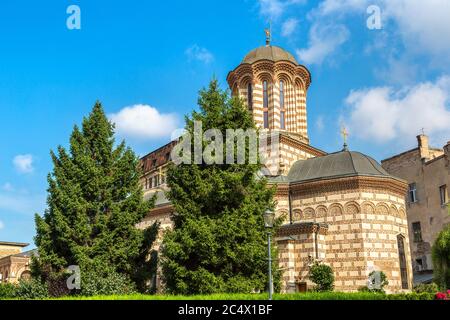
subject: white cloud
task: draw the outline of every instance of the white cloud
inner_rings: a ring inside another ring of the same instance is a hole
[[[361,11],[365,12],[366,8],[371,4],[369,0],[325,0],[320,3],[317,10],[316,14],[320,16],[344,14],[355,11]]]
[[[349,108],[349,116],[345,120],[354,136],[364,140],[384,143],[396,140],[403,145],[410,144],[416,135],[420,133],[423,127],[430,136],[432,141],[441,144],[445,143],[450,135],[450,77],[446,76],[441,78],[434,82],[424,82],[411,87],[406,87],[396,90],[390,87],[378,87],[362,90],[352,91],[346,99],[346,103]]]
[[[4,227],[5,226],[3,222],[0,220],[0,229],[1,231]]]
[[[196,44],[195,44],[190,47],[186,49],[185,53],[190,61],[196,60],[201,62],[207,64],[211,63],[214,59],[214,57],[212,53],[205,48],[201,47]]]
[[[289,36],[296,30],[299,20],[294,18],[289,18],[289,19],[285,21],[282,25],[282,30],[281,32],[282,36],[287,37]]]
[[[137,105],[129,106],[122,109],[117,113],[111,114],[110,113],[109,118],[115,125],[116,130],[118,134],[124,137],[141,139],[145,140],[150,139],[166,137],[170,137],[171,133],[177,128],[177,116],[174,114],[164,114],[159,112],[156,108],[146,105],[139,104]]]
[[[425,2],[420,0],[401,0],[391,1],[383,0],[386,12],[387,18],[391,19],[397,24],[400,34],[409,50],[428,53],[438,57],[443,57],[448,59],[448,55],[450,55],[450,29],[450,1],[446,0],[429,0]]]
[[[26,155],[18,155],[14,157],[13,162],[15,169],[20,173],[30,173],[34,171],[33,164],[33,156],[29,154],[24,154]]]
[[[388,51],[383,44],[376,45],[372,44],[372,49],[376,49],[382,54],[387,55],[387,59],[392,59],[392,51],[403,45],[399,60],[405,60],[405,56],[415,57],[419,54],[424,54],[430,57],[435,66],[448,72],[448,64],[441,61],[450,62],[450,41],[446,41],[450,38],[450,0],[430,0],[425,2],[420,0],[322,0],[319,5],[308,13],[308,17],[311,22],[313,28],[330,24],[341,25],[347,25],[346,20],[351,15],[358,15],[368,18],[367,9],[370,5],[378,5],[381,10],[381,16],[384,28],[390,32],[387,40],[389,44]],[[320,43],[325,42],[322,46],[327,47],[330,54],[346,41],[335,41],[333,46],[325,44],[333,38],[331,37],[325,38],[310,31],[310,42]],[[378,30],[373,32],[374,38],[382,31]],[[361,22],[361,27],[365,26],[365,20]],[[309,50],[314,52],[314,47]],[[392,66],[397,65],[393,62]]]
[[[308,64],[322,64],[326,58],[332,54],[337,48],[347,41],[350,35],[348,29],[342,25],[333,25],[335,24],[325,25],[315,24],[310,28],[308,48],[295,50],[300,60]]]
[[[13,192],[15,189],[11,183],[7,182],[4,185],[3,183],[2,189],[5,191],[9,192]]]
[[[46,200],[45,196],[39,195],[33,195],[17,192],[0,193],[0,209],[9,213],[17,213],[31,215],[37,212],[42,212],[45,208]]]
[[[324,122],[323,116],[319,116],[316,121],[316,127],[318,131],[323,131],[324,127],[325,127]]]
[[[258,0],[259,2],[260,14],[265,17],[271,20],[276,20],[280,18],[286,11],[290,7],[297,4],[301,5],[307,2],[307,0]]]

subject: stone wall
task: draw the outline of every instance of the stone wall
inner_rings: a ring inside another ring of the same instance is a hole
[[[444,226],[450,223],[450,218],[447,205],[441,205],[439,188],[444,185],[450,186],[450,170],[448,164],[448,152],[445,152],[448,148],[441,149],[429,148],[427,136],[418,136],[418,148],[403,153],[382,161],[382,165],[386,171],[405,180],[410,184],[415,183],[417,191],[416,190],[417,202],[411,202],[407,193],[404,196],[407,201],[406,208],[410,239],[413,269],[416,271],[431,270],[432,268],[431,248],[437,236]],[[420,223],[421,235],[422,241],[418,241],[414,238],[413,223]]]
[[[407,263],[406,268],[407,274],[405,278],[410,290],[412,285],[412,275],[409,248],[409,242],[404,200],[399,194],[381,189],[346,189],[343,182],[342,191],[338,193],[331,191],[313,195],[301,191],[303,187],[298,187],[296,191],[292,191],[292,223],[305,222],[325,223],[328,227],[319,259],[334,269],[336,290],[343,291],[355,291],[359,288],[366,285],[369,273],[373,271],[381,271],[385,272],[389,281],[388,292],[398,292],[404,290],[402,286],[398,242],[398,236],[405,237]],[[305,271],[304,266],[309,263],[308,256],[315,256],[314,251],[310,244],[310,239],[305,238],[302,244],[280,243],[285,260],[292,253],[297,259],[294,275],[289,272],[284,275],[284,282],[289,283],[294,276],[297,282],[305,281]],[[284,214],[289,210],[284,202],[277,207],[278,215]],[[306,250],[303,255],[299,255],[300,250]],[[291,252],[286,251],[290,245]]]

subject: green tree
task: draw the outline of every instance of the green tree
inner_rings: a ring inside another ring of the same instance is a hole
[[[333,269],[328,265],[315,262],[310,269],[310,278],[312,282],[316,284],[315,290],[320,291],[333,291],[334,287],[334,276]]]
[[[170,167],[168,171],[167,180],[170,190],[167,195],[174,207],[176,214],[171,217],[175,228],[165,233],[162,246],[161,257],[163,277],[168,292],[178,294],[206,294],[222,292],[247,292],[264,290],[267,286],[267,236],[264,229],[263,214],[268,207],[273,208],[273,200],[274,188],[268,188],[266,179],[257,176],[261,166],[259,159],[256,164],[236,164],[181,164]],[[255,125],[251,116],[243,102],[236,98],[231,98],[228,93],[220,89],[216,80],[212,80],[208,88],[200,91],[198,103],[200,107],[199,112],[193,112],[191,117],[186,117],[186,130],[191,136],[192,145],[195,134],[194,129],[194,121],[200,121],[203,127],[201,134],[209,129],[219,129],[224,140],[226,129],[255,129]],[[276,287],[279,282],[279,271],[274,276]],[[203,142],[203,151],[209,143]],[[249,143],[246,147],[247,157],[249,153]],[[276,249],[272,254],[276,258]]]
[[[119,273],[135,279],[139,278],[135,271],[136,264],[142,264],[142,248],[150,246],[145,239],[143,230],[139,230],[134,226],[144,218],[154,203],[154,199],[144,201],[142,188],[139,182],[140,173],[139,160],[132,150],[123,141],[116,146],[114,136],[114,125],[108,121],[101,104],[97,102],[88,117],[84,118],[81,129],[75,126],[70,138],[70,151],[59,145],[57,154],[52,151],[51,156],[54,168],[52,173],[48,175],[48,206],[42,217],[36,213],[35,219],[37,235],[34,239],[39,252],[39,259],[33,262],[34,274],[42,275],[61,272],[70,265],[78,265],[83,273],[94,273],[100,277],[105,277],[112,273]]]
[[[443,230],[441,231],[436,240],[432,248],[432,253],[434,272],[434,280],[441,290],[446,290],[450,288],[450,226],[448,226]]]

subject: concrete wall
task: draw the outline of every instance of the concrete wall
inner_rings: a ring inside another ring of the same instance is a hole
[[[439,187],[446,184],[450,189],[450,173],[448,155],[448,145],[442,149],[434,149],[429,147],[427,136],[418,136],[418,148],[409,151],[386,160],[382,161],[382,166],[391,174],[399,177],[405,180],[410,184],[415,183],[417,188],[417,202],[413,203],[409,201],[409,196],[405,193],[407,215],[411,248],[413,269],[416,271],[432,270],[431,248],[437,236],[444,226],[450,223],[450,216],[446,205],[441,205]],[[418,242],[414,241],[414,236],[412,224],[420,221],[422,240],[424,241]]]

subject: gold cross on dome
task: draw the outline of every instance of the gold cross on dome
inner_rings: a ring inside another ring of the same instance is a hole
[[[269,25],[269,28],[267,28],[263,31],[265,31],[266,39],[266,46],[269,46],[271,41],[271,22]]]
[[[347,142],[347,139],[349,135],[347,130],[346,127],[342,127],[341,132],[342,136],[344,140],[344,144],[348,143]]]
[[[346,127],[344,126],[341,131],[342,136],[344,141],[344,146],[343,151],[348,151],[347,139],[349,135],[349,134]]]

